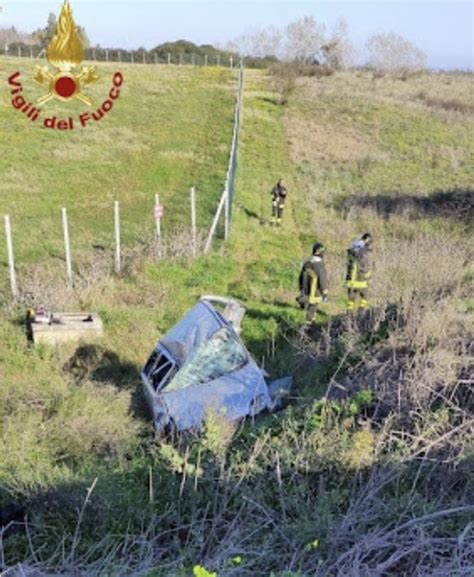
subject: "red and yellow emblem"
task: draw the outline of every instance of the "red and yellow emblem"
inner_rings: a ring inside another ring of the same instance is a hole
[[[89,86],[99,78],[94,66],[85,66],[77,75],[72,71],[80,66],[84,58],[83,46],[72,15],[72,11],[68,0],[64,0],[60,15],[58,19],[55,34],[47,49],[46,57],[50,65],[57,70],[53,74],[48,67],[37,67],[34,78],[37,83],[43,86],[48,85],[49,93],[38,99],[38,104],[43,104],[54,98],[64,101],[69,101],[75,98],[90,106],[93,102],[81,92],[81,85]]]

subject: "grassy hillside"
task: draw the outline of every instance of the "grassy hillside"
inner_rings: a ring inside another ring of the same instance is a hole
[[[0,123],[2,134],[0,145],[0,214],[10,214],[14,231],[15,252],[18,264],[63,257],[60,208],[68,207],[72,246],[77,258],[91,250],[93,245],[113,246],[113,201],[121,202],[123,241],[125,245],[135,244],[154,229],[152,209],[157,192],[166,209],[163,233],[177,226],[189,223],[189,188],[195,186],[198,192],[198,226],[208,228],[225,179],[229,142],[231,137],[236,86],[236,75],[223,68],[206,68],[120,65],[99,63],[100,80],[85,91],[95,100],[91,109],[77,100],[64,104],[47,103],[35,124],[12,108],[6,78],[19,69],[26,99],[33,102],[46,91],[32,80],[36,60],[1,58],[0,73],[5,80],[1,86]],[[112,77],[118,68],[124,75],[124,85],[113,109],[99,122],[92,121],[84,128],[77,126],[72,132],[46,129],[39,123],[47,117],[77,118],[80,113],[95,111],[106,98],[112,85]],[[3,242],[0,246],[0,262],[6,259]]]
[[[189,576],[198,563],[221,576],[446,576],[468,576],[469,504],[472,500],[472,397],[467,354],[472,310],[469,229],[473,180],[469,161],[472,120],[468,76],[430,75],[404,80],[343,73],[319,80],[301,80],[287,107],[280,106],[266,72],[246,73],[243,120],[231,242],[207,257],[155,260],[135,249],[121,278],[89,269],[74,291],[64,291],[62,280],[36,271],[35,291],[53,307],[98,309],[105,323],[105,337],[96,345],[49,350],[26,345],[20,309],[5,305],[0,318],[1,417],[0,478],[3,502],[25,501],[32,530],[6,540],[5,558],[90,575]],[[211,421],[201,439],[154,440],[141,401],[138,372],[154,343],[202,293],[230,294],[243,300],[248,310],[241,334],[251,350],[274,377],[293,372],[296,382],[291,405],[279,414],[262,416],[236,430]],[[310,336],[298,332],[304,314],[294,306],[298,267],[316,238],[326,243],[332,299]],[[371,313],[357,320],[344,315],[344,250],[355,235],[370,229],[375,237]],[[282,229],[268,227],[270,187],[283,175],[291,191]],[[173,70],[169,83],[186,73],[206,91],[208,72]],[[216,174],[224,173],[228,148],[209,154]],[[171,133],[157,146],[157,155],[174,148]],[[445,109],[452,93],[462,104],[457,111]],[[229,91],[223,117],[232,115],[232,97]],[[103,168],[94,169],[98,182]],[[94,487],[86,505],[87,488]]]

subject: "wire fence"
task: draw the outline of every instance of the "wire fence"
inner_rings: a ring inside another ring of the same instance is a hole
[[[133,51],[120,50],[116,49],[93,48],[84,49],[84,61],[147,64],[160,64],[177,65],[200,66],[220,66],[232,68],[238,66],[239,61],[237,56],[225,54],[207,54],[187,52],[172,52],[137,50]],[[6,45],[0,54],[5,56],[35,59],[45,59],[46,55],[46,49],[36,46],[32,46],[16,44]]]
[[[196,212],[197,194],[195,186],[190,189],[190,217],[188,230],[189,234],[190,254],[195,256],[200,252],[208,253],[214,240],[220,235],[226,242],[230,236],[235,179],[237,168],[237,158],[241,117],[244,76],[242,63],[240,63],[235,106],[232,139],[228,165],[225,183],[209,233],[205,239],[200,237],[196,224]],[[11,295],[14,299],[18,297],[20,285],[17,281],[18,269],[15,262],[14,249],[14,229],[9,215],[5,214],[3,218],[6,246],[8,276]],[[62,233],[64,244],[65,277],[67,286],[74,286],[73,250],[71,248],[71,237],[67,207],[62,207],[58,212],[58,230],[62,221]],[[120,273],[122,269],[121,206],[117,200],[112,205],[114,229],[113,268],[116,273]],[[164,206],[160,203],[159,196],[155,195],[152,214],[156,224],[155,240],[161,242],[161,223],[164,213]],[[223,232],[218,227],[219,223],[223,224]]]
[[[243,84],[244,80],[243,66],[241,63],[239,71],[237,95],[235,107],[233,135],[226,180],[223,192],[216,211],[215,215],[204,250],[206,254],[211,247],[216,234],[218,224],[223,214],[224,220],[224,237],[226,241],[229,239],[232,216],[232,211],[235,183],[235,179],[237,168],[237,159],[240,129],[242,105]]]

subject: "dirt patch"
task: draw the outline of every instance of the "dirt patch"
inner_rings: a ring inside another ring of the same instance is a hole
[[[334,125],[329,126],[317,120],[313,120],[293,113],[287,113],[284,122],[290,148],[291,157],[295,162],[334,161],[358,161],[377,154],[377,148],[369,142],[368,137],[350,128]]]

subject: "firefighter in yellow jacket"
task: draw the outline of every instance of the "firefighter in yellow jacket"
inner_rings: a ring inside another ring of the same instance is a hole
[[[347,309],[350,313],[356,309],[357,301],[360,309],[363,310],[367,308],[368,304],[368,286],[372,273],[369,260],[369,253],[372,247],[372,237],[370,233],[364,233],[361,238],[354,241],[347,252],[347,265],[346,286],[348,290]]]
[[[324,260],[324,246],[320,243],[314,243],[312,250],[312,255],[303,265],[300,273],[299,280],[300,295],[296,299],[300,307],[306,309],[306,320],[309,325],[313,322],[320,303],[326,303],[328,299],[328,293],[327,278]]]

